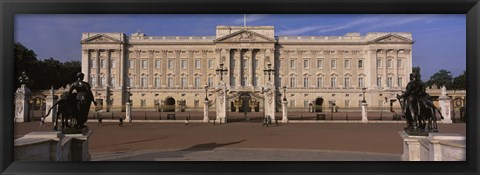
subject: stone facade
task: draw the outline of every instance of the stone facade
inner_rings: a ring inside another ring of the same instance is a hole
[[[227,100],[227,111],[256,110],[263,111],[265,96],[264,92],[269,76],[263,73],[269,64],[275,71],[271,78],[275,87],[273,91],[277,96],[275,100],[277,110],[281,108],[282,86],[287,86],[286,96],[289,110],[306,110],[311,103],[317,111],[327,110],[331,103],[339,107],[360,110],[360,103],[362,99],[362,88],[366,88],[365,98],[370,109],[378,107],[388,107],[390,103],[408,82],[409,74],[412,70],[412,35],[408,33],[367,33],[364,37],[357,33],[348,33],[343,36],[276,36],[274,26],[216,26],[216,36],[148,36],[142,33],[135,33],[128,36],[123,33],[83,33],[81,38],[82,50],[82,71],[93,88],[94,95],[106,111],[126,109],[124,105],[130,97],[134,109],[165,110],[184,110],[177,107],[184,102],[185,110],[203,111],[205,92],[205,84],[209,84],[208,97],[212,103],[216,103],[216,86],[220,80],[216,70],[222,62],[228,70],[223,79],[228,89]],[[393,103],[396,108],[399,103]],[[215,109],[215,104],[210,109]]]

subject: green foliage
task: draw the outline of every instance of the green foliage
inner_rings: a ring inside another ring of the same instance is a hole
[[[456,90],[466,90],[466,71],[465,71],[460,75],[458,76],[453,79],[452,88]]]
[[[427,86],[437,85],[439,87],[445,86],[448,89],[452,89],[452,85],[453,77],[450,71],[444,70],[446,69],[442,69],[430,77],[430,79],[426,82]]]
[[[70,83],[74,81],[76,73],[81,72],[81,63],[78,61],[68,61],[63,63],[53,58],[46,59],[42,61],[37,60],[35,52],[31,50],[16,42],[14,55],[15,59],[14,63],[15,65],[15,87],[20,86],[17,80],[21,72],[25,71],[27,75],[33,82],[30,88],[34,90],[45,89],[50,89],[52,85],[56,89],[60,87],[65,86]]]

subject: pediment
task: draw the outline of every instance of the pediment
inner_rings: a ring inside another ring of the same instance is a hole
[[[373,43],[402,43],[413,44],[413,40],[409,39],[399,35],[392,34],[388,34],[388,35],[383,36],[375,39],[370,42]]]
[[[229,43],[234,42],[275,42],[275,40],[274,39],[258,33],[243,29],[243,30],[238,31],[228,35],[215,39],[214,42],[225,42]]]
[[[109,36],[103,34],[99,34],[85,39],[80,42],[83,44],[96,44],[113,43],[121,43],[123,42],[119,40]]]

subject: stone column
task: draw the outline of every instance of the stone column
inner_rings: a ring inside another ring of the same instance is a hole
[[[167,86],[166,82],[167,84],[167,70],[168,60],[167,58],[168,50],[161,50],[162,55],[161,62],[162,63],[164,64],[161,64],[161,70],[163,78],[161,79],[160,84],[161,82],[161,87],[165,87]]]
[[[394,87],[396,89],[400,88],[398,86],[398,79],[399,75],[398,70],[398,50],[394,50],[394,59],[392,60],[393,64],[393,68],[394,74],[393,72],[394,76],[392,77],[393,81],[392,79],[393,86],[391,87]]]
[[[154,77],[155,77],[153,72],[154,68],[155,61],[154,57],[155,53],[155,50],[149,50],[148,53],[149,53],[149,57],[147,61],[149,75],[148,73],[148,86],[149,88],[153,88],[154,86]]]
[[[444,85],[441,89],[441,94],[438,100],[439,100],[440,107],[441,109],[441,113],[444,118],[442,121],[444,123],[452,123],[451,114],[451,99],[447,96],[446,92],[446,88]]]
[[[85,75],[87,75],[86,79],[87,82],[89,82],[89,80],[90,76],[87,76],[90,75],[91,65],[90,64],[91,60],[90,62],[90,50],[88,49],[83,49],[82,56],[82,63],[81,61],[82,67],[82,73]]]
[[[96,49],[96,58],[95,63],[96,61],[95,65],[96,63],[96,79],[95,86],[99,86],[100,84],[100,71],[101,67],[100,62],[100,51],[102,50]]]
[[[44,121],[47,122],[52,122],[53,120],[53,116],[56,115],[57,110],[57,106],[53,107],[49,115],[46,115],[47,114],[49,109],[53,106],[54,103],[56,103],[58,98],[54,95],[53,85],[50,91],[50,93],[46,98],[46,106],[45,113],[46,116]]]
[[[388,50],[386,49],[384,49],[385,54],[384,55],[383,71],[382,80],[382,86],[384,89],[387,88],[387,84],[388,74],[387,72],[388,68]]]
[[[188,65],[187,70],[188,68],[188,73],[189,77],[187,83],[188,81],[188,87],[194,87],[194,80],[195,78],[194,73],[194,69],[196,69],[194,63],[194,56],[195,50],[188,50]]]
[[[367,111],[368,113],[367,108],[368,104],[365,102],[364,104],[362,101],[361,105],[362,115],[362,121],[363,123],[367,123],[368,121],[368,116]]]
[[[217,119],[219,123],[226,123],[227,121],[227,115],[226,117],[227,109],[227,97],[226,95],[227,91],[225,83],[226,82],[220,81],[218,85],[218,87],[216,87],[217,97],[217,102],[216,117],[216,121]]]
[[[127,70],[124,65],[125,63],[124,64],[123,50],[121,49],[117,49],[116,51],[118,54],[118,60],[119,66],[117,68],[119,72],[118,75],[118,81],[117,79],[118,87],[116,88],[121,89],[122,89],[124,84],[125,74],[125,70]]]
[[[282,103],[282,123],[288,123],[287,109],[287,105],[289,103],[285,100],[283,100]]]
[[[175,62],[174,66],[175,74],[174,87],[180,87],[181,79],[180,73],[181,65],[181,60],[180,58],[181,54],[181,50],[177,50],[173,51],[175,52]]]
[[[275,102],[276,95],[275,90],[275,86],[274,86],[272,81],[268,81],[264,91],[265,97],[264,103],[266,104],[264,105],[265,111],[265,115],[268,116],[266,115],[270,116],[270,120],[271,118],[273,122],[275,119]]]
[[[129,122],[130,122],[132,121],[131,116],[132,103],[128,101],[126,103],[126,116],[125,120]]]
[[[134,86],[130,85],[130,87],[141,87],[140,83],[141,73],[140,75],[141,63],[141,52],[143,51],[139,50],[135,50],[136,56],[135,61],[134,65],[135,64],[134,70],[135,70],[134,82]]]
[[[249,49],[248,51],[249,55],[247,60],[247,65],[245,66],[248,66],[248,75],[249,77],[247,79],[246,86],[253,86],[253,76],[254,78],[253,69],[253,49]]]
[[[201,64],[202,66],[201,65],[202,74],[202,78],[203,84],[207,84],[208,83],[208,79],[207,70],[209,69],[208,64],[208,54],[209,50],[203,49],[205,50],[201,50],[202,56],[202,60],[203,60]]]
[[[15,97],[15,115],[14,122],[28,122],[29,120],[29,101],[31,94],[31,92],[29,88],[27,88],[25,84],[22,84],[21,87],[16,90]]]
[[[401,157],[401,160],[404,161],[420,161],[421,159],[421,147],[420,140],[428,138],[425,136],[411,136],[406,133],[404,132],[406,131],[400,131],[399,133],[403,140],[403,153]]]
[[[237,49],[236,52],[236,54],[234,56],[236,61],[235,66],[236,70],[234,70],[236,75],[236,83],[235,83],[237,87],[240,87],[241,86],[241,82],[242,76],[241,71],[242,67],[241,62],[241,49]]]
[[[208,107],[209,102],[210,101],[206,100],[204,102],[204,116],[203,121],[204,123],[209,122],[209,115],[208,117],[209,111],[209,105]]]
[[[105,73],[106,71],[105,85],[103,86],[107,87],[110,86],[111,78],[111,64],[110,66],[111,58],[111,53],[112,53],[110,49],[107,49],[106,52],[106,56],[105,60],[106,68]],[[113,83],[112,86],[114,86]]]

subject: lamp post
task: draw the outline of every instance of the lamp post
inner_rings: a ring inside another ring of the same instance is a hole
[[[286,96],[286,92],[287,86],[285,85],[283,86],[284,94],[283,101],[287,101]]]
[[[130,95],[131,97],[131,87],[127,87],[128,99],[128,100],[126,101],[131,102]]]
[[[209,88],[208,84],[205,84],[204,88],[205,90],[205,101],[209,101],[208,97],[208,93],[207,95],[208,91],[208,87]]]
[[[225,68],[224,67],[223,61],[221,64],[220,62],[220,67],[216,69],[216,74],[219,75],[220,75],[220,80],[223,81],[223,77],[224,73],[226,76],[226,72],[229,70]]]
[[[362,93],[363,93],[362,97],[363,97],[362,103],[366,103],[365,96],[366,88],[362,88]]]
[[[264,75],[268,75],[268,80],[271,81],[271,79],[270,75],[274,75],[275,71],[275,70],[271,68],[271,63],[268,63],[267,66],[268,67],[263,70],[264,71]]]

